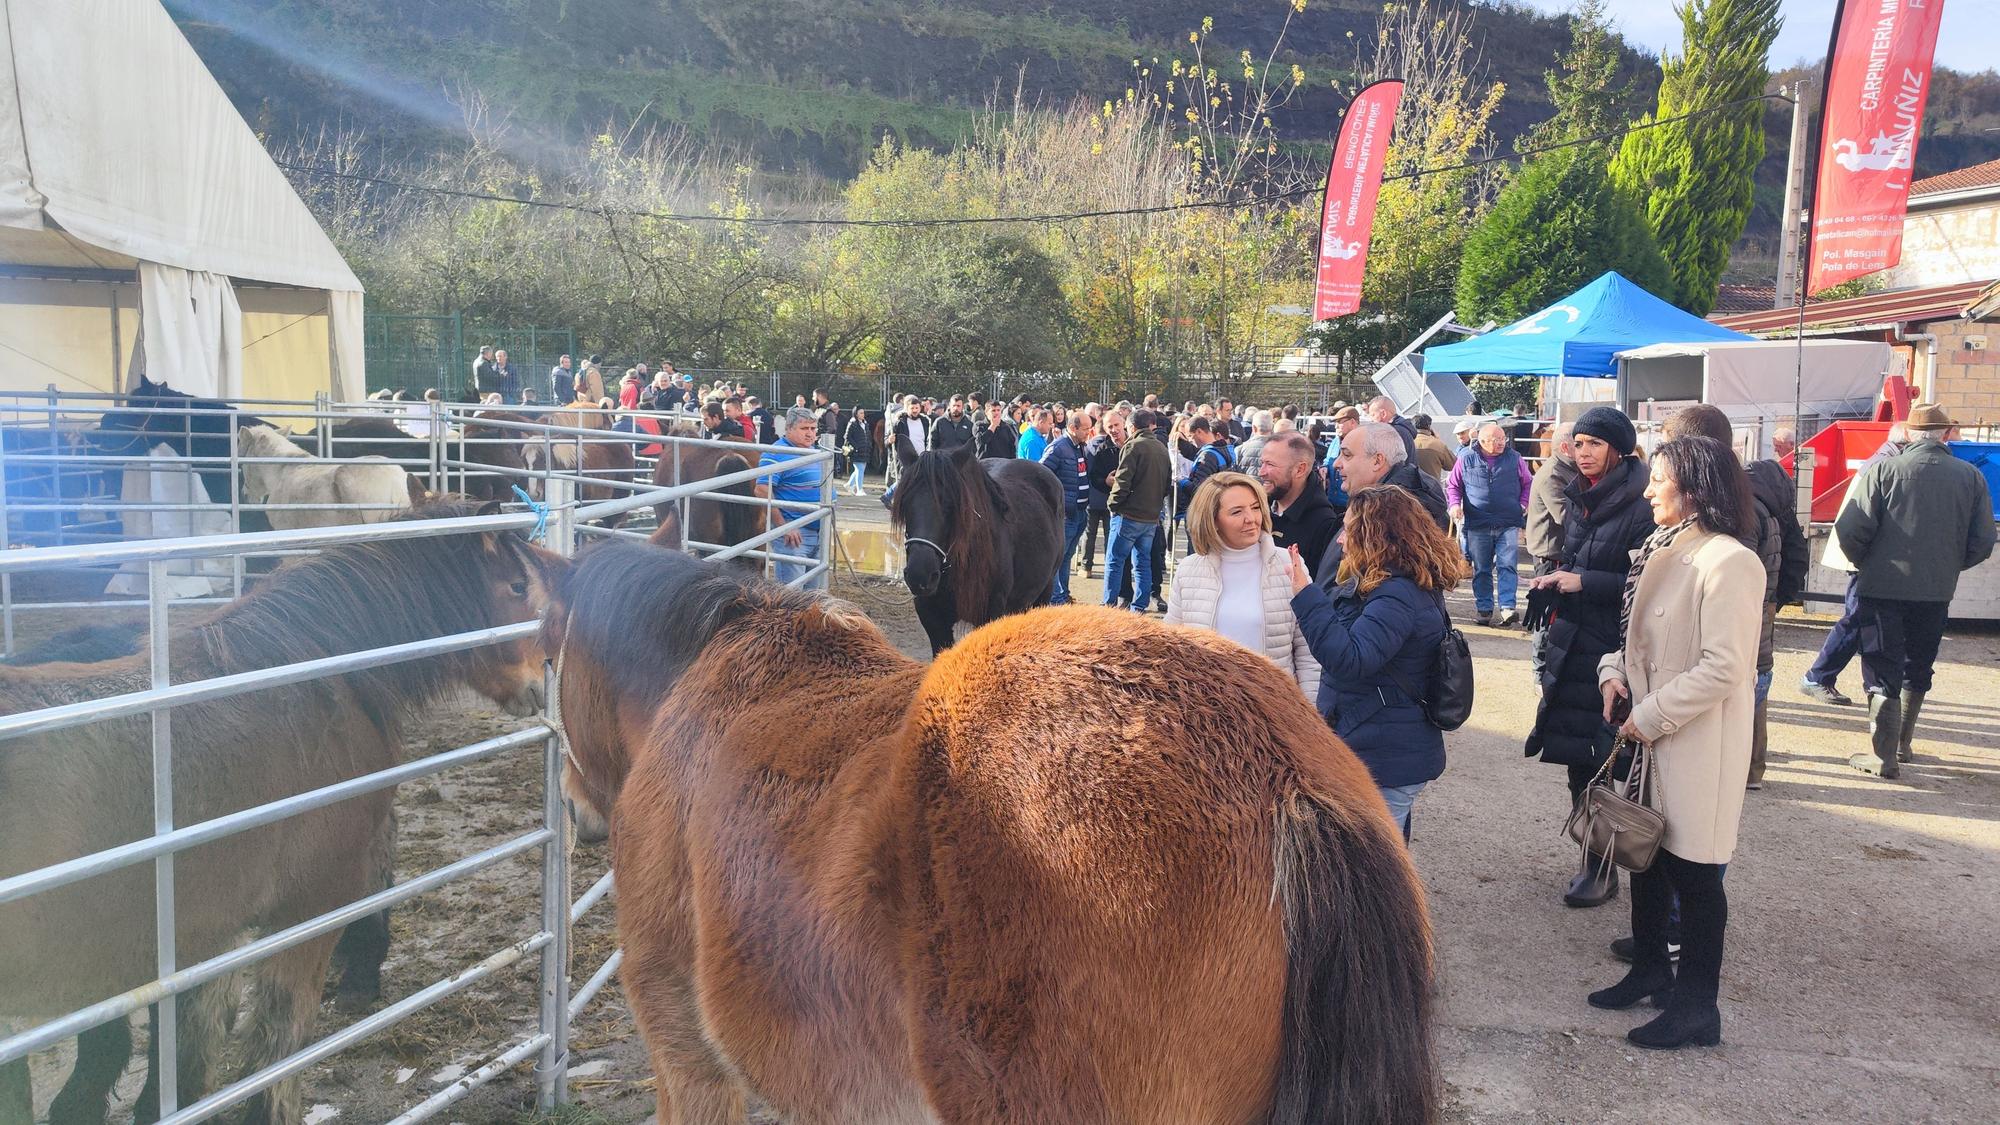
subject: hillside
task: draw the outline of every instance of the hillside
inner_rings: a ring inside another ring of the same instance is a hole
[[[885,130],[924,145],[948,145],[964,134],[978,108],[1021,92],[1042,105],[1115,96],[1131,83],[1133,61],[1186,53],[1188,32],[1214,17],[1210,64],[1233,62],[1239,48],[1264,56],[1289,11],[1285,0],[1168,0],[1123,8],[1072,0],[325,0],[166,0],[196,48],[249,119],[273,141],[335,128],[360,129],[389,149],[429,148],[459,129],[464,95],[476,90],[521,133],[556,150],[609,124],[677,125],[743,150],[766,168],[843,178],[856,171]],[[1373,30],[1379,0],[1315,0],[1293,19],[1279,62],[1300,64],[1313,78],[1310,91],[1279,115],[1281,135],[1304,144],[1325,145],[1341,100],[1330,84],[1348,79]],[[1497,125],[1508,139],[1547,113],[1540,76],[1567,37],[1559,22],[1524,10],[1486,8],[1480,21],[1484,57],[1510,91]],[[1630,71],[1650,87],[1650,61],[1634,52]]]
[[[917,145],[946,147],[967,134],[980,108],[1015,97],[1045,105],[1118,96],[1131,83],[1133,62],[1186,54],[1188,33],[1213,17],[1209,65],[1232,63],[1237,51],[1268,52],[1290,8],[1284,0],[1163,0],[1127,7],[1075,0],[313,0],[165,0],[195,47],[244,114],[275,149],[332,131],[357,132],[379,153],[428,155],[460,143],[469,104],[490,121],[503,118],[512,155],[548,167],[560,167],[583,141],[608,127],[674,127],[737,154],[779,184],[794,177],[847,179],[887,131]],[[1332,82],[1348,82],[1372,35],[1380,0],[1311,0],[1292,20],[1279,61],[1299,64],[1311,77],[1306,93],[1273,117],[1281,136],[1304,151],[1323,150],[1342,99]],[[1568,38],[1562,21],[1503,3],[1474,5],[1483,65],[1508,88],[1495,124],[1501,149],[1548,112],[1542,76]],[[2000,76],[1939,73],[1917,174],[1930,174],[2000,155]],[[1764,273],[1776,235],[1789,109],[1774,103],[1767,115],[1768,155],[1737,272]],[[1650,57],[1627,50],[1624,66],[1638,105],[1650,106],[1657,73]]]

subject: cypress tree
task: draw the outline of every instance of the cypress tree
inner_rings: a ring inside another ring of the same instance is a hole
[[[1641,201],[1646,219],[1673,274],[1672,302],[1690,312],[1704,316],[1712,307],[1733,243],[1741,236],[1752,207],[1755,169],[1764,155],[1763,102],[1753,101],[1656,127],[1636,129],[1625,137],[1610,167],[1614,182]],[[1779,0],[1688,0],[1678,8],[1684,35],[1682,54],[1661,59],[1662,77],[1656,113],[1639,124],[1673,118],[1761,95],[1768,80],[1768,51],[1780,27]]]
[[[1614,186],[1606,169],[1607,153],[1602,145],[1583,145],[1548,153],[1529,162],[1467,239],[1456,286],[1456,312],[1471,323],[1490,318],[1503,324],[1521,318],[1611,269],[1662,298],[1671,292],[1672,278],[1634,198]]]

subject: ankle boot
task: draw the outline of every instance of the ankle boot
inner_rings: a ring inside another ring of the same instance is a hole
[[[1593,853],[1588,856],[1584,869],[1577,874],[1563,896],[1564,905],[1575,908],[1596,907],[1617,897],[1619,886],[1618,869],[1607,860]]]
[[[1872,692],[1869,697],[1872,752],[1852,755],[1849,760],[1850,765],[1862,772],[1877,775],[1885,779],[1894,779],[1899,775],[1898,746],[1901,735],[1901,700]]]
[[[1910,762],[1914,761],[1913,740],[1916,723],[1924,703],[1926,693],[1907,690],[1903,692],[1897,758],[1899,762]]]
[[[1631,1007],[1643,1000],[1653,1000],[1656,1007],[1663,1006],[1673,989],[1674,977],[1670,968],[1663,966],[1640,966],[1635,964],[1621,981],[1611,987],[1591,992],[1586,1001],[1593,1007],[1611,1010],[1623,1010]]]
[[[1670,1003],[1666,1011],[1651,1021],[1628,1032],[1627,1040],[1638,1046],[1655,1050],[1672,1050],[1691,1045],[1714,1046],[1721,1042],[1721,1021],[1719,1008],[1711,1001],[1696,1003]]]

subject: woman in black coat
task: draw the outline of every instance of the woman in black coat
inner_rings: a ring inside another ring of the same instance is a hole
[[[1572,801],[1602,765],[1614,741],[1614,730],[1603,721],[1597,670],[1599,659],[1621,647],[1620,622],[1624,584],[1633,556],[1654,528],[1650,505],[1644,496],[1649,477],[1647,466],[1636,455],[1636,431],[1628,418],[1614,408],[1601,406],[1589,410],[1577,421],[1573,443],[1579,474],[1566,490],[1568,502],[1560,567],[1530,582],[1531,600],[1554,599],[1553,619],[1547,627],[1547,654],[1540,684],[1542,695],[1535,725],[1526,742],[1525,754],[1567,767]],[[1574,907],[1597,906],[1617,895],[1616,867],[1588,863],[1566,890],[1563,902]]]

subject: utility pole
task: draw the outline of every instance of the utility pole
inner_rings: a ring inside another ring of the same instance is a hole
[[[1779,254],[1773,308],[1787,308],[1795,304],[1802,282],[1800,249],[1806,170],[1810,162],[1807,147],[1807,119],[1804,100],[1804,79],[1798,79],[1791,86],[1792,116],[1787,164],[1782,233]]]

